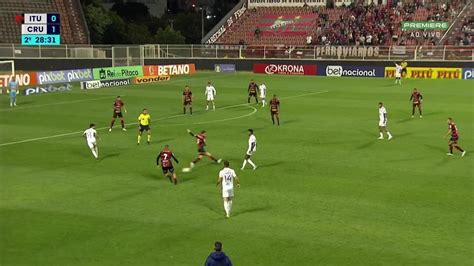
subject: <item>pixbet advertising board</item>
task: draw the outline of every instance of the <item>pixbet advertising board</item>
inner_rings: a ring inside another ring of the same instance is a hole
[[[86,81],[93,79],[93,74],[91,69],[79,69],[75,70],[53,71],[41,72],[37,72],[36,77],[38,84],[49,84],[69,82]]]

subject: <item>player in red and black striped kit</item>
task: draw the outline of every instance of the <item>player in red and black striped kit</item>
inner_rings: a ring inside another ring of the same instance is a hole
[[[192,93],[189,87],[189,86],[186,85],[184,90],[183,93],[182,99],[183,101],[183,113],[186,114],[186,108],[189,106],[190,115],[192,115],[192,102],[193,98]]]
[[[459,138],[458,131],[458,130],[452,118],[448,118],[448,131],[446,136],[452,135],[451,136],[448,144],[449,146],[449,148],[450,152],[446,154],[449,156],[452,156],[453,154],[453,147],[460,151],[462,153],[461,156],[464,157],[466,153],[466,151],[461,148],[457,143]]]
[[[279,112],[280,102],[275,94],[272,99],[270,101],[270,106],[271,116],[273,124],[274,126],[275,124],[275,117],[277,120],[278,127],[280,125],[279,116]]]
[[[117,96],[113,104],[113,114],[111,124],[109,130],[109,132],[112,131],[113,125],[114,127],[115,120],[119,117],[121,121],[122,130],[125,131],[126,131],[125,124],[122,112],[122,109],[125,113],[127,112],[124,105],[124,102],[122,101],[120,96]]]
[[[415,88],[414,88],[410,98],[410,101],[412,101],[412,119],[414,116],[415,112],[415,108],[418,107],[419,113],[419,117],[422,118],[422,113],[421,104],[423,100],[423,97],[421,93]]]
[[[191,161],[190,167],[193,168],[195,163],[196,163],[201,160],[203,156],[207,156],[210,159],[218,163],[221,163],[222,159],[217,159],[210,153],[205,150],[206,142],[206,131],[201,131],[201,133],[197,134],[192,133],[188,128],[187,132],[192,136],[196,138],[197,145],[198,149],[198,156],[192,163]]]
[[[255,82],[254,80],[251,80],[248,87],[248,103],[250,103],[250,101],[251,97],[255,97],[255,100],[258,105],[258,86]]]
[[[169,178],[170,182],[172,182],[176,185],[178,183],[176,174],[173,166],[172,159],[177,163],[179,163],[177,159],[169,148],[169,145],[165,145],[164,149],[161,151],[156,159],[157,166],[158,168],[161,164],[163,174]]]

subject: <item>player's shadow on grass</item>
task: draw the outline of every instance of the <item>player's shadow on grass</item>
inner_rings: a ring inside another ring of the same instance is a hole
[[[260,165],[256,166],[258,167],[257,170],[258,172],[258,168],[266,168],[271,167],[278,166],[284,163],[284,161],[277,161],[272,163]]]
[[[374,140],[367,142],[357,146],[357,147],[355,148],[359,150],[368,148],[373,145],[377,142],[381,140],[374,139]]]
[[[438,146],[440,145],[424,144],[424,146],[435,151],[442,153],[446,153],[446,149],[442,147]]]
[[[250,208],[239,211],[237,210],[233,215],[234,217],[237,216],[244,214],[255,212],[265,211],[270,209],[273,207],[269,205],[266,206],[262,206]]]
[[[119,153],[109,153],[111,154],[107,154],[99,159],[99,161],[102,161],[109,158],[116,157],[120,155]]]

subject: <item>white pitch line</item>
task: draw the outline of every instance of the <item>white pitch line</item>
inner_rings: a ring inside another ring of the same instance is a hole
[[[9,111],[22,110],[35,108],[40,107],[49,106],[66,104],[83,102],[94,101],[100,100],[113,97],[112,96],[112,95],[106,97],[102,97],[91,99],[85,99],[72,101],[68,101],[52,103],[39,105],[28,106],[22,107],[23,106],[13,108],[5,109],[0,109],[0,112],[5,112]]]
[[[84,131],[75,131],[77,132],[66,133],[48,136],[29,139],[12,142],[9,142],[0,144],[0,147],[7,146],[24,143],[37,141],[40,140],[49,139],[80,134]],[[239,104],[215,109],[220,110],[228,109],[241,106],[248,106],[254,109],[251,113],[243,115],[238,117],[222,119],[218,120],[190,123],[191,124],[204,124],[220,122],[238,119],[245,117],[250,116],[256,113],[257,111],[256,107],[251,106],[247,103],[243,104]],[[309,93],[298,95],[279,98],[282,99],[288,99],[302,97],[312,95],[326,93],[330,91],[321,91],[317,92]],[[175,115],[151,120],[154,121],[159,121],[179,117],[186,116],[183,114]],[[102,130],[107,129],[110,127],[102,127],[95,130]],[[185,124],[179,124],[175,125],[167,125],[170,126],[176,126],[187,125]],[[138,123],[130,123],[126,126],[132,125],[136,125]]]

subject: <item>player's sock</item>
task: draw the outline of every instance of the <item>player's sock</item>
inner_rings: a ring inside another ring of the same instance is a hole
[[[229,217],[229,205],[227,201],[224,201],[224,209],[227,217],[228,215]]]
[[[148,145],[151,141],[151,135],[147,135],[147,139]]]
[[[115,121],[115,120],[114,118],[111,122],[110,128],[113,128]]]
[[[125,128],[125,125],[124,120],[121,120],[121,124],[122,128]]]
[[[277,121],[278,127],[280,124],[279,117],[278,119],[277,117]]]
[[[451,145],[449,148],[451,154],[453,154],[453,147]]]
[[[394,137],[390,134],[391,133],[387,131],[386,133],[387,133],[389,139],[393,138]]]
[[[228,200],[228,208],[229,212],[228,210],[229,217],[232,210],[232,205],[233,203],[231,199],[229,202]]]
[[[380,137],[378,138],[383,139],[384,138],[383,134],[384,133],[380,132]]]
[[[241,169],[243,170],[245,167],[247,163],[247,159],[244,159],[243,164]]]
[[[274,118],[272,116],[272,122],[274,126],[275,123]]]
[[[98,148],[96,145],[95,149],[97,157],[99,156],[99,153]]]
[[[250,97],[248,97],[248,103],[250,103]]]
[[[206,104],[206,110],[210,109],[209,108],[208,104],[207,106]]]
[[[192,116],[192,107],[190,107],[190,113]]]
[[[216,108],[214,102],[213,105],[213,110],[217,109]]]
[[[252,159],[247,159],[247,161],[255,170],[256,166],[251,160]]]
[[[95,158],[98,158],[98,156],[95,150],[93,149],[91,149],[92,153]]]
[[[464,150],[460,147],[456,145],[455,147],[454,145],[455,148],[461,152],[464,152]]]
[[[183,110],[183,114],[186,114],[186,108],[184,106]]]
[[[140,145],[141,135],[138,135],[137,141],[138,145],[139,143]]]
[[[209,158],[214,161],[217,162],[218,162],[218,160],[212,156],[209,157]]]

